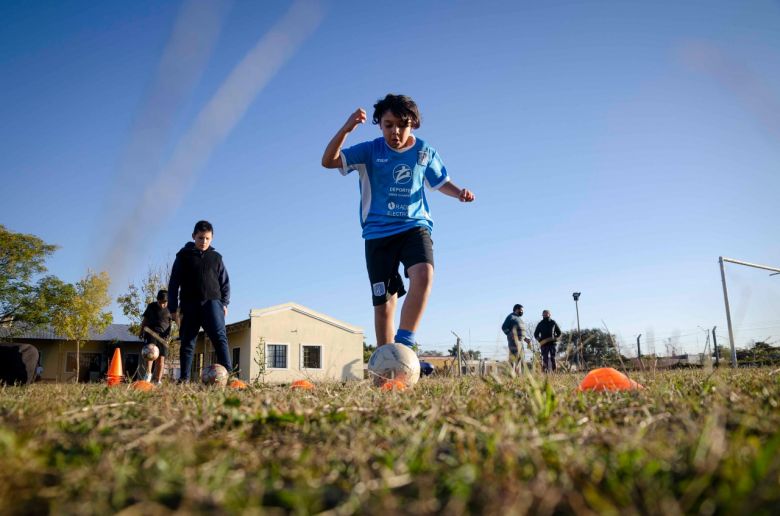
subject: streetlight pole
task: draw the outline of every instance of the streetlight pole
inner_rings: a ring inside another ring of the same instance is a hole
[[[578,363],[583,367],[585,366],[583,356],[581,338],[581,333],[579,316],[578,305],[578,300],[581,294],[580,292],[573,292],[573,298],[575,302],[576,315],[577,319],[577,331],[578,329],[577,337],[578,359]]]

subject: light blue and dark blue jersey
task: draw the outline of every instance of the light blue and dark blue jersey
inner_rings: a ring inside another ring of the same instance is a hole
[[[450,180],[446,168],[435,150],[417,137],[414,146],[400,152],[391,149],[382,137],[361,143],[341,151],[341,173],[345,175],[354,170],[358,172],[361,198],[360,217],[364,240],[375,239],[400,233],[414,227],[422,226],[432,230],[433,224],[423,185],[435,191]]]

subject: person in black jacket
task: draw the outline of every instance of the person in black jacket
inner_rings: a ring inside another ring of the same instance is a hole
[[[544,310],[542,315],[543,319],[537,324],[534,334],[535,339],[540,343],[543,361],[542,362],[543,371],[548,372],[556,370],[555,356],[556,350],[556,341],[561,335],[561,330],[555,321],[551,319],[551,314],[549,310]]]
[[[167,291],[162,289],[157,292],[156,301],[148,304],[146,309],[143,314],[139,333],[145,344],[153,344],[157,346],[159,350],[159,357],[154,361],[146,361],[144,381],[152,382],[152,377],[153,363],[157,364],[155,379],[155,383],[159,385],[161,382],[164,369],[165,359],[168,355],[168,346],[165,341],[170,335],[172,317],[168,309],[168,295]],[[147,329],[155,333],[148,333]]]
[[[169,310],[174,316],[180,331],[181,346],[180,351],[181,382],[187,382],[190,378],[195,342],[201,326],[213,344],[216,354],[217,362],[231,372],[232,368],[225,326],[225,319],[230,296],[230,287],[229,278],[221,256],[210,244],[213,238],[213,227],[208,221],[202,220],[196,223],[192,236],[194,242],[188,242],[177,254],[173,264],[168,288]]]
[[[505,319],[502,325],[502,331],[507,337],[510,359],[513,365],[522,364],[523,356],[523,342],[530,344],[530,340],[527,335],[526,325],[522,318],[523,312],[523,306],[519,304],[515,304],[512,311]]]

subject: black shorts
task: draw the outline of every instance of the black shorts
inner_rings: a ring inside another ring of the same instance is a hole
[[[168,353],[168,346],[160,342],[156,339],[150,335],[146,334],[144,336],[144,344],[154,344],[158,347],[159,351],[160,357],[167,357]]]
[[[403,281],[398,271],[400,263],[404,264],[404,275],[408,278],[408,270],[411,266],[422,263],[434,264],[433,255],[433,243],[428,229],[423,227],[416,227],[404,232],[377,239],[370,239],[365,241],[365,251],[367,268],[372,291],[373,306],[379,306],[385,304],[394,294],[401,298],[406,292]]]

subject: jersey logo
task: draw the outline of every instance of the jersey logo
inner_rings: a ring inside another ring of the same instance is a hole
[[[412,175],[412,171],[410,167],[405,164],[399,164],[394,168],[393,173],[394,180],[396,184],[405,184],[411,181]]]
[[[428,163],[430,159],[427,149],[423,149],[423,150],[418,151],[418,162],[417,160],[418,165],[423,166],[427,166]]]
[[[394,210],[396,206],[396,205],[393,201],[389,202],[387,206],[389,210]]]
[[[374,283],[372,286],[373,295],[377,297],[383,296],[386,295],[386,290],[384,282],[377,282],[379,283]]]

